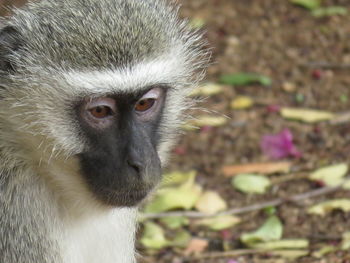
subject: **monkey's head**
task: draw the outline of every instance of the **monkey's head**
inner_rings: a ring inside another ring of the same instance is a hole
[[[191,33],[184,22],[179,21],[175,10],[160,0],[91,0],[87,1],[75,0],[66,1],[44,0],[31,3],[22,10],[16,10],[14,16],[5,22],[0,35],[0,66],[2,81],[0,91],[1,102],[0,117],[2,138],[9,138],[1,144],[22,154],[13,158],[29,161],[38,174],[56,182],[64,192],[68,188],[74,192],[76,182],[83,184],[87,192],[101,203],[114,206],[135,206],[157,185],[161,178],[161,170],[182,119],[182,113],[188,106],[187,96],[190,91],[190,86],[200,78],[197,73],[202,67],[206,54],[200,51],[202,46],[196,33]]]

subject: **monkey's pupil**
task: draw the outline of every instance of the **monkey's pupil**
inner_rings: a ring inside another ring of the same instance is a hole
[[[91,110],[91,114],[95,117],[98,118],[102,118],[106,117],[111,114],[111,109],[105,106],[98,106],[96,107]]]
[[[155,101],[155,99],[151,98],[148,99],[140,100],[137,104],[135,108],[136,110],[141,112],[144,111],[148,110],[149,109],[154,105]]]

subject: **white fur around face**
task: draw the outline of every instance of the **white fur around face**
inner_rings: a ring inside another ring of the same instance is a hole
[[[134,242],[136,214],[136,208],[124,208],[122,209],[115,209],[85,218],[80,218],[79,220],[71,219],[64,223],[66,232],[62,249],[65,263],[131,263],[135,262]]]
[[[161,56],[156,59],[141,62],[129,68],[122,68],[113,70],[81,72],[71,71],[64,74],[66,81],[75,88],[76,92],[96,94],[104,94],[120,92],[129,92],[138,91],[143,88],[153,85],[172,85],[176,83],[176,85],[183,84],[181,82],[185,81],[188,74],[185,62],[179,54],[180,50],[175,50],[165,56]]]

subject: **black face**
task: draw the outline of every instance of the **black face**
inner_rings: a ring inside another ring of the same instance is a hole
[[[164,88],[151,88],[140,94],[124,94],[95,98],[87,98],[78,105],[78,118],[83,130],[90,143],[90,149],[80,155],[81,170],[91,190],[99,200],[106,204],[114,206],[134,206],[144,199],[149,192],[157,185],[161,178],[161,164],[156,149],[159,140],[158,135],[158,129],[161,118],[166,92]]]

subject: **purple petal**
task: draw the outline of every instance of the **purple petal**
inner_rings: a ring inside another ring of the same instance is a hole
[[[233,259],[231,259],[226,263],[239,263],[239,262]]]
[[[293,136],[290,130],[288,129],[284,129],[283,131],[277,134],[271,135],[264,135],[261,141],[261,147],[264,154],[268,156],[272,159],[281,159],[285,158],[289,156],[296,157],[300,157],[301,153],[298,151],[293,143]]]

